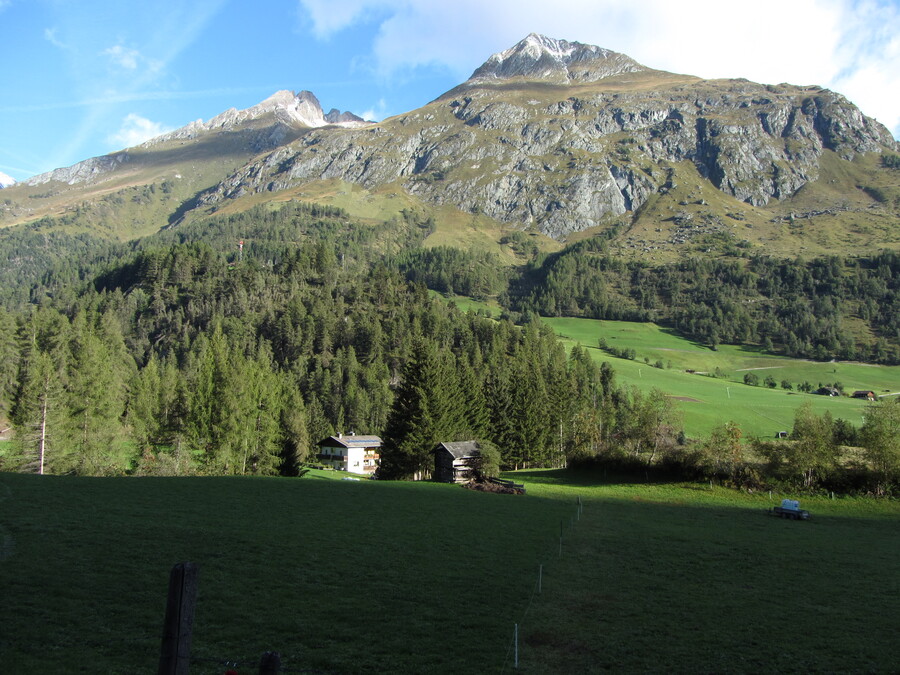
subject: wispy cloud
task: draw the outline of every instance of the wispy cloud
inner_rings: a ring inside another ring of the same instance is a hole
[[[143,58],[138,50],[125,47],[120,44],[118,44],[103,51],[102,54],[108,57],[112,63],[122,68],[129,70],[133,70],[137,69],[139,61]]]
[[[387,114],[387,104],[385,98],[380,98],[376,105],[359,114],[359,116],[368,121],[381,121]]]
[[[132,147],[140,144],[150,139],[173,130],[158,122],[154,122],[135,113],[130,113],[123,120],[119,130],[109,136],[108,141],[117,147]]]
[[[60,49],[68,49],[68,46],[64,43],[57,37],[58,33],[58,28],[54,27],[50,28],[45,28],[44,33],[44,38],[54,46]]]

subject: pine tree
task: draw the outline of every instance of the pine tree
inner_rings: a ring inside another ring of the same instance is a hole
[[[126,387],[122,375],[125,369],[113,356],[83,315],[78,315],[73,323],[73,336],[70,342],[71,357],[68,364],[65,439],[76,455],[75,469],[81,474],[98,475],[120,472],[129,467],[133,458],[126,456],[122,428]]]
[[[460,440],[457,436],[465,433],[462,398],[453,355],[445,350],[439,350],[434,342],[419,338],[413,347],[412,356],[403,371],[403,379],[388,420],[381,457],[381,475],[387,478],[423,478],[429,474],[433,463],[432,450],[439,442]]]
[[[62,437],[64,394],[64,373],[60,363],[49,352],[33,351],[22,364],[19,377],[19,385],[12,411],[12,421],[16,431],[17,456],[14,461],[20,469],[40,474],[51,473],[57,470],[65,470],[68,466],[64,442],[57,443],[57,439]]]

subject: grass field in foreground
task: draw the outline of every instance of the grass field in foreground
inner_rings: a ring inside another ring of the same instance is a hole
[[[226,661],[239,663],[238,672],[254,672],[264,650],[280,651],[285,669],[324,672],[511,672],[512,626],[520,625],[520,669],[536,673],[564,673],[602,670],[695,672],[732,671],[892,671],[899,629],[895,620],[900,552],[900,506],[896,502],[849,499],[803,501],[814,517],[810,522],[783,521],[763,515],[771,497],[689,485],[642,485],[603,483],[599,475],[534,470],[513,475],[529,487],[525,497],[475,493],[448,485],[332,480],[340,475],[314,472],[302,479],[250,478],[85,478],[0,474],[0,590],[5,604],[0,626],[0,663],[6,673],[119,673],[155,671],[169,570],[175,562],[190,560],[200,565],[200,588],[194,632],[192,673],[222,673]],[[544,565],[542,594],[536,594],[537,566]],[[582,517],[575,521],[575,499],[585,503]]]

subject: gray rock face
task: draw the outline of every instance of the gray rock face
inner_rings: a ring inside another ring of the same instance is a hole
[[[37,175],[22,181],[23,185],[34,186],[41,185],[53,181],[58,181],[72,185],[77,183],[88,182],[112,171],[129,161],[128,152],[120,152],[82,161],[71,166],[52,170],[52,171]]]
[[[489,88],[471,87],[460,98],[440,100],[405,116],[365,130],[315,129],[288,147],[276,149],[264,162],[247,167],[201,199],[206,205],[251,191],[278,190],[313,180],[335,178],[371,187],[394,181],[427,202],[452,205],[522,227],[532,226],[555,239],[602,223],[605,219],[639,209],[651,195],[667,188],[668,164],[690,160],[717,189],[756,206],[787,197],[818,176],[821,154],[828,149],[849,160],[857,153],[894,149],[897,145],[885,127],[864,116],[842,96],[820,88],[768,87],[743,81],[698,82],[662,90],[572,96],[557,101],[508,99]]]

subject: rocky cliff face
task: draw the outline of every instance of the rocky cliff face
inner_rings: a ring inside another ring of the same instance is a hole
[[[531,36],[515,47],[492,57],[461,87],[421,109],[364,130],[317,129],[237,173],[202,197],[205,206],[250,192],[275,191],[314,180],[335,178],[369,187],[395,182],[427,202],[450,205],[521,227],[534,227],[555,239],[602,223],[608,217],[636,211],[652,194],[666,190],[674,163],[690,161],[715,187],[737,199],[757,206],[789,196],[819,175],[821,155],[828,150],[849,161],[857,154],[898,147],[889,132],[838,94],[817,87],[765,86],[741,80],[706,81],[651,71],[623,56],[599,48]]]

